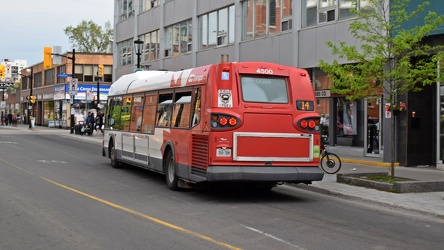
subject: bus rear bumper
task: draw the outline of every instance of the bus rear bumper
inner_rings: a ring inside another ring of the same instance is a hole
[[[210,166],[206,173],[207,180],[211,182],[220,181],[265,181],[282,182],[280,181],[299,183],[304,183],[312,181],[320,181],[323,179],[324,173],[319,167],[280,167],[272,166],[274,167],[251,166]]]

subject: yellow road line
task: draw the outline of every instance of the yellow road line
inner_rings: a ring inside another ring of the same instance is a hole
[[[40,178],[48,182],[65,189],[83,196],[117,209],[143,218],[159,224],[172,229],[188,234],[199,238],[216,244],[224,247],[228,249],[236,250],[240,250],[241,248],[236,247],[226,243],[218,241],[212,238],[175,225],[167,222],[144,214],[136,211],[116,204],[100,198],[88,194],[67,186],[35,174],[27,170],[5,161],[1,158],[0,161],[5,163],[13,167],[29,174]]]
[[[63,188],[73,192],[105,204],[109,206],[143,218],[162,225],[194,236],[213,243],[220,245],[229,249],[237,250],[241,249],[228,244],[216,240],[210,237],[197,233],[175,225],[161,220],[144,214],[130,209],[116,204],[94,196],[88,194],[67,186],[45,178],[39,177],[46,181]]]

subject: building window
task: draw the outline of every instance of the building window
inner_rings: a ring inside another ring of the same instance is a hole
[[[119,59],[120,65],[120,66],[131,65],[132,63],[132,57],[133,45],[133,41],[132,39],[128,39],[130,40],[123,41],[117,44],[117,46],[120,56],[120,61]]]
[[[38,72],[40,73],[35,73],[33,77],[33,84],[32,82],[33,87],[41,87],[42,85],[42,72]]]
[[[351,14],[350,10],[354,9],[359,9],[363,12],[369,12],[374,11],[374,5],[370,1],[366,0],[355,0],[357,1],[349,0],[302,0],[302,4],[301,23],[302,28],[307,27],[315,26],[321,24],[338,20],[343,20],[357,17],[352,12]]]
[[[243,13],[242,18],[242,28],[243,40],[247,40],[262,37],[281,32],[283,30],[291,29],[291,0],[248,0],[242,2],[242,9]],[[282,16],[285,12],[286,16],[284,19]],[[286,6],[286,9],[283,9],[282,6]],[[280,25],[285,24],[284,28]]]
[[[192,23],[191,19],[178,23],[174,24],[165,28],[166,39],[165,42],[165,57],[175,56],[184,53],[191,52],[192,48]]]
[[[23,77],[22,75],[21,80],[22,84],[21,89],[24,90],[28,89],[28,82],[30,81],[29,78],[30,77]]]
[[[143,35],[138,38],[143,41],[144,41],[144,47],[142,53],[142,62],[146,62],[158,59],[159,57],[159,31],[157,30]]]
[[[143,12],[151,10],[151,9],[159,6],[160,2],[160,0],[139,0],[140,2],[140,12],[143,13]]]
[[[282,0],[281,11],[281,30],[283,31],[292,29],[292,0]]]
[[[93,82],[94,77],[93,74],[94,76],[93,69],[93,65],[84,65],[84,81],[87,82]]]
[[[318,22],[321,23],[329,22],[337,20],[336,19],[336,0],[318,0],[319,2],[318,7],[319,5],[318,12]]]
[[[45,87],[47,85],[53,85],[55,83],[54,76],[54,68],[46,70],[44,72],[44,83]]]
[[[206,14],[199,17],[199,32],[200,34],[199,49],[205,49],[220,46],[226,45],[234,42],[234,35],[235,31],[234,24],[235,19],[234,10],[234,5],[229,7],[225,8]]]
[[[121,22],[126,20],[134,16],[135,15],[133,5],[133,0],[122,0],[118,1],[120,2],[118,6],[119,20]]]
[[[73,76],[73,78],[77,78],[79,82],[83,82],[84,80],[83,75],[84,77],[84,74],[83,65],[77,65],[76,63],[75,68],[75,72]]]
[[[112,65],[104,65],[103,82],[112,82]]]
[[[57,69],[57,74],[66,74],[66,65],[62,65],[60,66],[59,66],[55,69]],[[66,82],[66,78],[58,77],[57,78],[57,83],[64,83]]]
[[[356,16],[354,14],[349,11],[352,9],[356,9],[356,4],[354,4],[352,0],[339,0],[339,20],[342,20],[352,18]]]

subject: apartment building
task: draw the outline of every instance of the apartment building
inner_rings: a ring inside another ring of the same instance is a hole
[[[391,136],[389,126],[391,118],[384,117],[384,98],[348,101],[345,96],[331,95],[330,90],[333,81],[317,67],[320,60],[331,61],[335,58],[325,43],[329,41],[336,43],[340,41],[360,46],[360,42],[355,40],[348,31],[348,27],[355,17],[349,11],[353,6],[351,0],[152,0],[114,0],[114,25],[115,31],[114,44],[114,80],[123,75],[133,72],[138,56],[143,69],[156,69],[179,70],[219,62],[221,55],[228,55],[230,61],[265,61],[303,68],[309,71],[316,94],[319,113],[326,118],[328,141],[331,145],[349,146],[362,149],[362,154],[369,157],[380,157],[390,162],[390,150],[383,151],[385,145],[389,145]],[[397,137],[401,142],[396,154],[397,161],[404,165],[431,165],[440,164],[444,155],[440,141],[440,132],[434,132],[441,115],[436,103],[441,103],[439,86],[434,88],[425,89],[422,95],[418,94],[409,95],[411,102],[409,106],[421,113],[421,127],[413,129],[409,128],[411,122],[408,116],[404,118],[406,123],[399,122],[399,129]],[[374,9],[369,0],[358,0],[358,7],[363,11]],[[443,40],[444,30],[437,30],[430,39],[434,42]],[[136,51],[134,41],[139,39],[143,41],[142,51]],[[432,1],[430,9],[444,11],[439,4]],[[422,97],[426,98],[423,104],[414,100]],[[412,0],[412,6],[416,6],[422,0]],[[424,133],[420,139],[414,135],[418,133]],[[418,146],[425,150],[414,150]],[[430,110],[425,107],[436,107]]]

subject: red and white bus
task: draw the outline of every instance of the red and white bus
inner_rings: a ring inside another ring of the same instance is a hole
[[[320,146],[320,121],[313,89],[308,73],[302,69],[264,62],[227,62],[174,72],[158,71],[142,71],[121,77],[110,87],[105,122],[105,129],[103,145],[103,156],[110,158],[112,167],[119,167],[122,162],[165,174],[168,187],[173,190],[202,182],[242,182],[256,184],[271,188],[282,182],[309,184],[313,181],[322,181],[323,171],[319,168]]]

